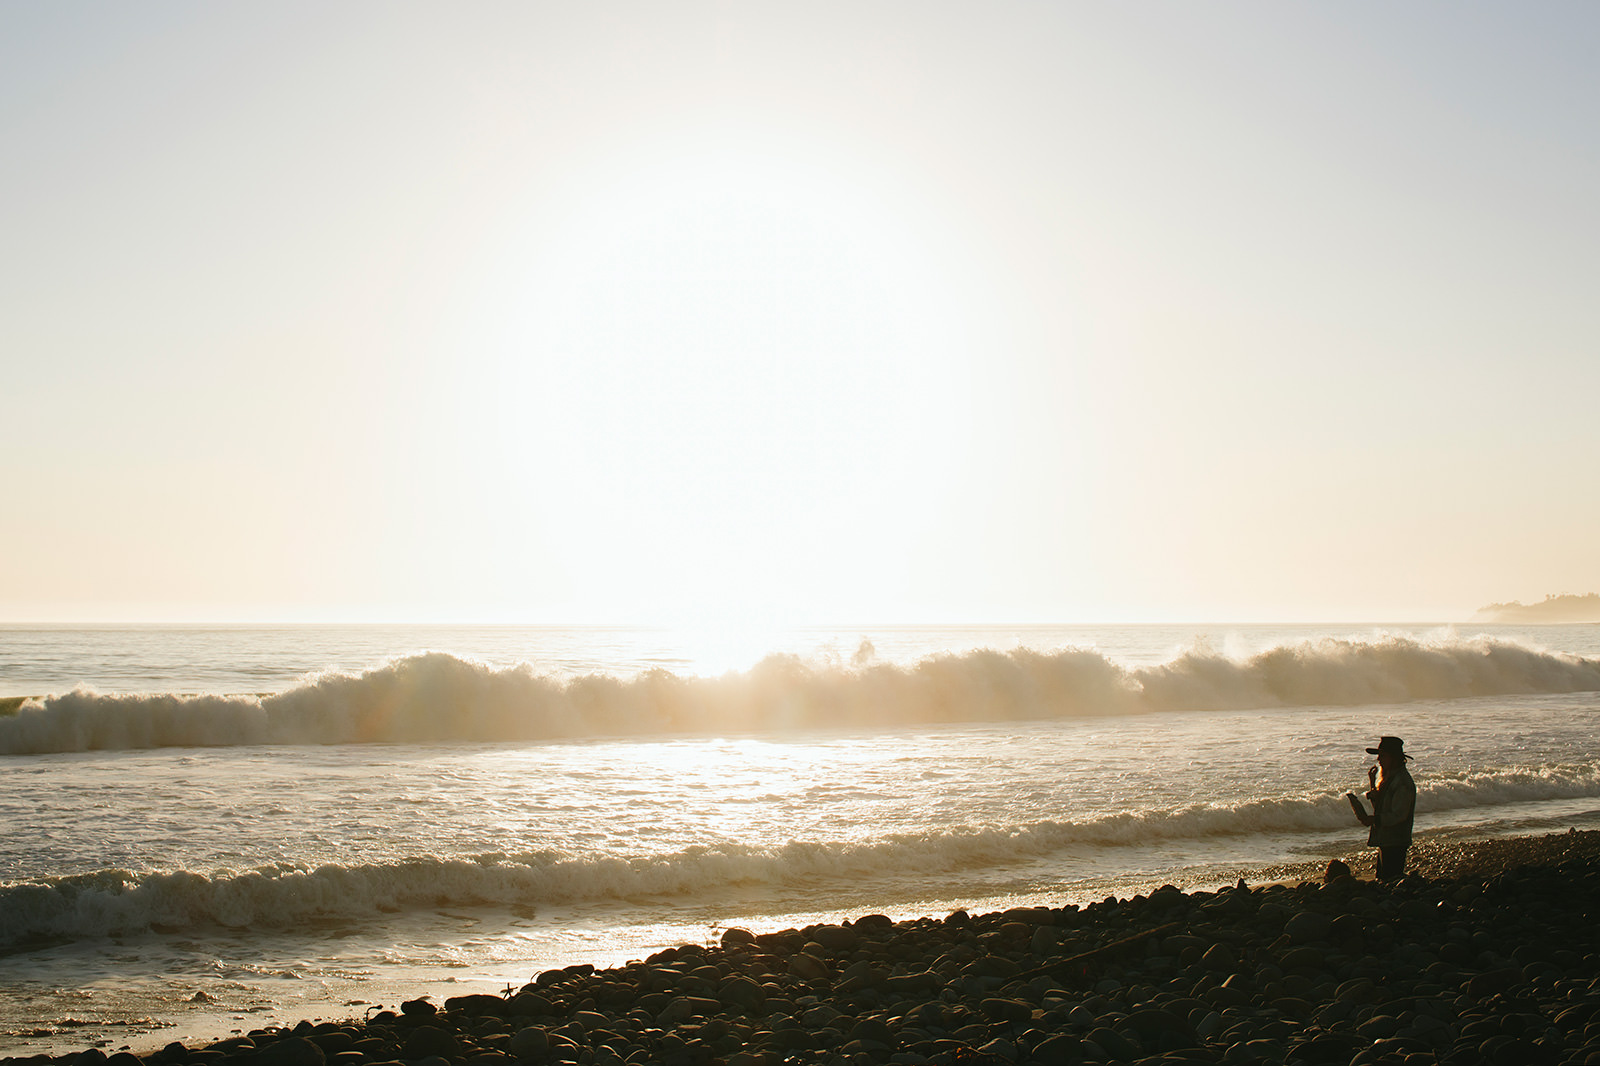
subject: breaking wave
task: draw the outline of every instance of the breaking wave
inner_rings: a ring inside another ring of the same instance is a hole
[[[549,851],[450,858],[431,856],[374,864],[308,866],[288,863],[247,871],[134,873],[118,869],[0,886],[0,946],[54,938],[74,939],[220,927],[257,930],[286,929],[317,920],[359,920],[401,912],[442,907],[549,905],[693,896],[728,887],[806,885],[829,881],[854,883],[916,870],[920,877],[1054,856],[1074,847],[1120,848],[1217,837],[1324,830],[1349,832],[1350,816],[1342,796],[1331,791],[1294,798],[1273,798],[1230,804],[1198,804],[1070,822],[1046,821],[1010,828],[954,828],[938,833],[900,834],[872,841],[796,841],[772,848],[728,843],[639,858],[570,855]],[[1432,813],[1512,803],[1600,796],[1600,763],[1462,775],[1425,784],[1419,802]]]
[[[1090,649],[978,651],[933,656],[912,665],[818,663],[774,654],[746,672],[703,678],[653,669],[628,678],[598,674],[563,680],[525,664],[503,669],[437,652],[401,658],[361,674],[328,673],[280,694],[263,696],[102,694],[86,688],[25,701],[15,713],[0,717],[0,754],[277,744],[426,743],[517,741],[695,732],[761,732],[790,729],[1043,719],[1101,714],[1403,703],[1431,699],[1600,691],[1600,662],[1490,638],[1427,640],[1393,637],[1369,640],[1327,639],[1275,647],[1244,659],[1196,647],[1161,665],[1128,667]]]

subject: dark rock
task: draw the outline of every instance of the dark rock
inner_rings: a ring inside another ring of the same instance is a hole
[[[488,994],[471,994],[461,996],[446,998],[445,1009],[453,1013],[461,1013],[470,1016],[477,1016],[487,1014],[498,1015],[504,1013],[509,1006],[508,1001],[499,996]]]
[[[1306,974],[1316,972],[1325,968],[1326,956],[1320,948],[1309,946],[1303,946],[1292,949],[1281,958],[1281,965],[1286,972]]]
[[[828,976],[831,971],[826,962],[813,956],[801,952],[791,956],[787,967],[790,975],[805,980],[813,981],[822,979]]]
[[[963,967],[963,972],[970,976],[989,977],[1007,979],[1017,976],[1021,971],[1021,967],[1002,955],[986,954],[974,959]]]
[[[351,1050],[355,1043],[355,1037],[347,1032],[337,1030],[329,1032],[315,1033],[308,1038],[322,1049],[325,1055],[332,1055]]]
[[[306,1037],[295,1036],[264,1045],[249,1058],[250,1066],[324,1066],[326,1057],[321,1047]]]
[[[1100,1048],[1114,1061],[1127,1061],[1139,1057],[1140,1049],[1126,1037],[1111,1028],[1102,1026],[1092,1030],[1083,1038]]]
[[[1377,984],[1369,978],[1362,977],[1345,981],[1337,986],[1334,993],[1334,1000],[1341,1002],[1347,1002],[1359,1004],[1373,1002],[1378,996]]]
[[[414,1059],[437,1055],[449,1058],[459,1050],[459,1042],[457,1036],[449,1030],[432,1025],[423,1025],[415,1029],[407,1036],[402,1049],[402,1058]]]
[[[1020,1000],[999,998],[984,998],[979,1004],[979,1009],[993,1021],[1015,1025],[1027,1022],[1032,1018],[1032,1005]]]
[[[1288,1049],[1287,1058],[1288,1062],[1301,1062],[1311,1064],[1342,1064],[1349,1063],[1360,1041],[1349,1033],[1329,1033],[1325,1032],[1312,1035],[1294,1044]]]
[[[1200,958],[1211,943],[1202,937],[1181,933],[1176,933],[1166,937],[1161,944],[1161,950],[1164,954],[1181,956],[1185,952],[1192,948],[1195,952],[1195,959]]]
[[[1556,1059],[1550,1048],[1520,1037],[1499,1036],[1491,1038],[1483,1043],[1478,1050],[1490,1066],[1543,1066],[1554,1063]]]
[[[1008,1063],[1015,1062],[1019,1056],[1014,1044],[1002,1038],[996,1038],[989,1041],[977,1049],[980,1055],[988,1056],[996,1061]]]
[[[787,955],[799,951],[805,942],[804,935],[794,930],[783,930],[781,931],[757,934],[755,943],[768,950]]]
[[[438,1008],[425,997],[402,1002],[401,1007],[402,1013],[409,1017],[429,1017],[437,1013]]]
[[[849,927],[834,925],[821,925],[809,930],[811,939],[830,952],[841,952],[854,950],[860,942],[860,934]]]
[[[1332,920],[1327,916],[1315,911],[1302,911],[1289,918],[1284,927],[1284,933],[1296,944],[1307,944],[1325,940],[1329,936]]]
[[[728,948],[756,943],[756,937],[751,931],[738,927],[730,927],[721,935],[720,942],[724,948]]]
[[[671,1000],[660,1013],[657,1019],[662,1025],[677,1025],[695,1016],[712,1017],[721,1013],[721,1003],[716,1000],[698,997],[681,996]]]
[[[1328,939],[1347,944],[1356,944],[1365,938],[1366,921],[1358,915],[1351,913],[1343,913],[1333,917],[1330,921],[1327,935]]]
[[[536,992],[526,990],[519,993],[509,1001],[507,1014],[516,1017],[547,1016],[555,1014],[554,1004],[549,998]]]
[[[1081,1038],[1068,1034],[1058,1034],[1047,1038],[1034,1046],[1031,1053],[1031,1061],[1039,1066],[1073,1066],[1083,1060],[1083,1042]]]
[[[887,1023],[880,1019],[868,1017],[860,1019],[850,1028],[846,1039],[853,1041],[866,1041],[875,1043],[891,1049],[897,1046],[898,1040],[893,1030]]]
[[[1520,982],[1520,972],[1511,968],[1504,968],[1487,971],[1476,975],[1469,980],[1466,993],[1469,998],[1476,1000],[1484,1000],[1495,994],[1503,992]]]
[[[1186,1018],[1164,1009],[1150,1008],[1135,1011],[1121,1022],[1122,1027],[1131,1030],[1147,1051],[1162,1052],[1192,1047],[1195,1043],[1195,1033]]]
[[[722,983],[718,991],[718,997],[723,1003],[748,1011],[758,1011],[766,1002],[766,990],[754,980],[743,976],[730,977]]]
[[[937,973],[931,970],[902,975],[892,975],[886,978],[885,985],[895,995],[908,997],[936,990],[943,986],[943,978]]]
[[[520,1060],[541,1061],[549,1056],[551,1044],[549,1036],[542,1027],[524,1027],[513,1035],[507,1046],[509,1053]]]

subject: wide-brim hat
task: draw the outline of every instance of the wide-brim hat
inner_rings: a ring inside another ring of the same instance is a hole
[[[1413,758],[1403,751],[1403,739],[1393,736],[1382,736],[1377,747],[1370,747],[1366,749],[1367,753],[1376,755],[1386,752],[1396,755],[1408,760]]]

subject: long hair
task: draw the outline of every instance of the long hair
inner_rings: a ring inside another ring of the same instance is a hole
[[[1375,788],[1379,791],[1384,791],[1386,779],[1387,774],[1382,762],[1380,760],[1378,773],[1375,784]],[[1398,770],[1405,773],[1409,773],[1406,767],[1406,757],[1402,755],[1397,759],[1396,764]]]

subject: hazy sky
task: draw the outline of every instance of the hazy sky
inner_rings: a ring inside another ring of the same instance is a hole
[[[1485,602],[1600,589],[1600,5],[1592,3],[408,3],[0,3],[0,387],[7,423],[0,463],[0,620],[351,618],[566,621],[1419,620],[1464,618]]]

